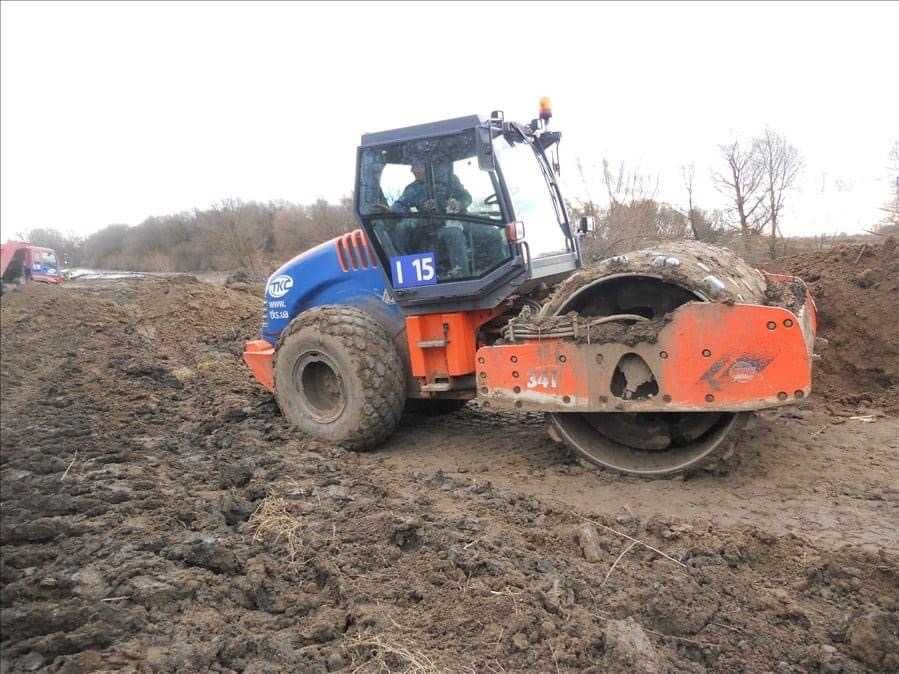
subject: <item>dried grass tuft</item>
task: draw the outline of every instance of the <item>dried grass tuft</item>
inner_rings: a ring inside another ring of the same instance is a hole
[[[269,494],[259,505],[248,521],[249,526],[253,532],[253,541],[267,540],[273,544],[282,543],[286,550],[290,562],[294,562],[302,547],[302,543],[300,535],[304,524],[294,515],[289,511],[289,501],[282,497]]]
[[[361,672],[375,672],[379,674],[395,672],[403,672],[407,674],[439,674],[445,670],[438,667],[426,654],[411,647],[407,646],[392,638],[374,634],[359,633],[349,643],[350,650],[357,652],[364,660],[352,670],[354,674]]]

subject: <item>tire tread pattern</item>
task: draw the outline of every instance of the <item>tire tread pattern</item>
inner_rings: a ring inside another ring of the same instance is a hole
[[[361,424],[338,444],[353,451],[367,451],[384,442],[396,428],[404,408],[406,384],[403,366],[396,348],[382,325],[370,315],[354,307],[334,305],[323,305],[303,312],[294,318],[282,333],[276,346],[273,363],[275,391],[277,399],[277,359],[281,346],[295,334],[301,330],[310,328],[338,339],[357,366],[357,373],[362,383],[364,399]]]

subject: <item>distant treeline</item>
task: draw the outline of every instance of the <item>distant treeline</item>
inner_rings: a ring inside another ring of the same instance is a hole
[[[659,177],[620,163],[615,166],[603,158],[600,181],[588,181],[581,161],[576,162],[585,198],[567,204],[574,219],[586,214],[595,218],[597,233],[586,240],[588,257],[598,258],[638,248],[656,241],[690,238],[731,246],[754,263],[760,259],[760,238],[767,236],[767,257],[776,257],[794,249],[782,235],[780,227],[785,200],[803,163],[797,149],[775,131],[766,128],[762,135],[744,144],[734,141],[720,146],[722,161],[711,180],[724,199],[724,208],[705,208],[695,201],[697,177],[695,164],[682,165],[683,192],[680,205],[658,201]],[[25,235],[30,242],[54,248],[68,266],[87,266],[106,269],[189,272],[245,270],[265,274],[296,254],[358,226],[349,197],[334,205],[321,199],[307,206],[284,201],[260,202],[227,199],[207,209],[149,218],[137,226],[110,225],[83,239],[49,228],[33,229]],[[899,231],[899,140],[890,150],[890,201],[883,207],[886,217],[871,227],[883,235]],[[829,237],[820,236],[792,242],[817,247],[826,245]],[[590,197],[598,187],[605,193],[599,202]]]
[[[264,272],[299,252],[356,227],[350,198],[335,205],[322,200],[306,205],[284,202],[246,202],[231,198],[206,209],[148,218],[137,226],[110,225],[84,238],[64,234],[53,228],[32,229],[26,236],[29,241],[55,249],[69,267],[82,266],[97,268],[144,271],[212,271],[242,269]]]
[[[346,198],[335,205],[322,200],[306,205],[284,202],[246,202],[235,199],[226,200],[206,209],[148,218],[137,226],[110,225],[84,238],[64,234],[53,228],[33,229],[25,235],[29,241],[55,249],[69,267],[81,266],[104,269],[170,272],[248,270],[265,273],[296,254],[358,226],[353,212],[352,199]],[[591,203],[569,205],[573,218],[585,213],[597,216],[597,236],[591,240],[591,247],[602,253],[633,246],[643,240],[674,239],[695,236],[709,240],[718,239],[724,226],[699,209],[685,213],[651,199],[636,199],[626,203],[615,202],[609,207],[600,209]]]
[[[149,218],[136,226],[110,225],[85,238],[66,235],[55,229],[43,228],[33,229],[24,236],[28,241],[55,249],[65,266],[142,271],[190,272],[247,270],[265,276],[286,260],[311,247],[357,227],[351,199],[345,198],[335,205],[322,200],[306,205],[284,202],[245,202],[234,199],[223,201],[207,209]],[[722,211],[701,209],[690,200],[686,208],[679,208],[635,193],[621,197],[611,193],[610,203],[602,206],[591,201],[569,202],[569,211],[574,221],[582,215],[594,215],[597,225],[595,235],[585,239],[588,259],[599,259],[667,240],[691,238],[732,247],[751,262],[760,264],[770,253],[760,233],[743,233]],[[805,239],[779,239],[776,253],[780,255],[829,245],[835,242],[835,237],[822,236]]]

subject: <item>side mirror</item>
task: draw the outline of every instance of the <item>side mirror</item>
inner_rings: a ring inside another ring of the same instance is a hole
[[[577,235],[585,235],[589,233],[591,234],[595,232],[596,228],[595,216],[581,216],[578,221],[577,230]]]
[[[489,127],[479,127],[476,129],[477,151],[479,169],[487,171],[491,171],[495,170],[495,160],[492,145],[492,135]]]

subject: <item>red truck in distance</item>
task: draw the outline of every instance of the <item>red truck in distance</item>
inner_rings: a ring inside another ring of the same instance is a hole
[[[9,241],[0,245],[0,274],[4,288],[8,284],[19,284],[31,281],[58,284],[63,280],[55,251],[51,249],[34,245],[30,243],[21,241]]]

